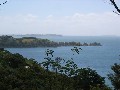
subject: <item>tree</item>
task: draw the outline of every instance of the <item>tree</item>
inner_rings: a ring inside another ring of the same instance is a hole
[[[104,81],[105,78],[100,76],[99,73],[98,75],[96,71],[89,68],[82,68],[77,70],[78,73],[79,74],[73,77],[75,81],[75,86],[74,84],[75,90],[90,90],[91,87],[97,87],[99,85],[100,88],[103,88],[105,85],[105,79]]]
[[[116,62],[111,68],[113,71],[113,73],[108,74],[109,81],[110,80],[111,80],[113,87],[114,85],[115,90],[120,90],[120,64],[116,64]]]

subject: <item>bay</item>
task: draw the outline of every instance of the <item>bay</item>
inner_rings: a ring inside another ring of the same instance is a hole
[[[65,41],[67,42],[72,41],[84,43],[85,42],[90,43],[94,42],[98,42],[102,44],[102,46],[81,46],[82,49],[79,54],[76,53],[71,51],[71,49],[74,47],[70,46],[68,47],[64,47],[50,48],[52,47],[46,48],[7,48],[5,49],[13,53],[19,53],[25,57],[28,58],[33,58],[39,62],[39,63],[43,61],[44,61],[45,56],[46,58],[45,51],[48,49],[54,50],[54,58],[57,57],[61,57],[67,60],[73,58],[74,62],[78,65],[79,68],[87,67],[92,68],[92,69],[97,71],[97,73],[104,77],[106,77],[106,83],[107,85],[111,85],[109,80],[107,78],[107,74],[111,73],[111,66],[115,64],[113,63],[120,63],[120,44],[120,37],[114,36],[81,36],[67,36],[57,37],[48,36],[50,37],[42,36],[38,37],[37,35],[37,38],[46,38],[50,40],[57,41],[57,42],[62,41],[64,42]]]

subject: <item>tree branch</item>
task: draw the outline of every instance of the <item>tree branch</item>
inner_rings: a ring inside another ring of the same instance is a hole
[[[111,0],[110,1],[112,4],[112,6],[113,4],[118,13],[120,13],[120,10],[114,0]]]

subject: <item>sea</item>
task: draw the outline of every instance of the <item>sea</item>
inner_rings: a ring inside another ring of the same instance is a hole
[[[12,53],[18,53],[24,56],[25,57],[30,59],[31,58],[35,59],[39,63],[46,60],[43,58],[47,57],[45,53],[46,50],[49,49],[54,51],[53,56],[53,57],[50,55],[49,57],[54,58],[59,57],[61,57],[65,59],[65,60],[69,60],[69,59],[73,58],[73,61],[77,64],[79,68],[86,68],[88,67],[94,70],[96,70],[97,73],[103,77],[105,77],[106,83],[107,85],[111,86],[111,84],[108,78],[107,74],[112,73],[111,66],[115,64],[113,63],[119,63],[120,65],[120,37],[118,36],[35,36],[38,38],[48,39],[54,41],[58,42],[62,41],[63,42],[67,42],[72,41],[84,43],[85,42],[89,43],[96,42],[102,43],[100,44],[103,46],[80,46],[81,49],[79,54],[70,50],[74,48],[74,46],[70,46],[54,47],[50,47],[28,48],[4,48],[7,50],[11,52]]]

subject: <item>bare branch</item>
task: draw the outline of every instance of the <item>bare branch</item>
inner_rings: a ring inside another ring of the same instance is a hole
[[[113,11],[115,14],[120,15],[118,12],[114,11]]]
[[[114,0],[110,0],[110,1],[117,11],[119,14],[120,12],[120,10]]]

